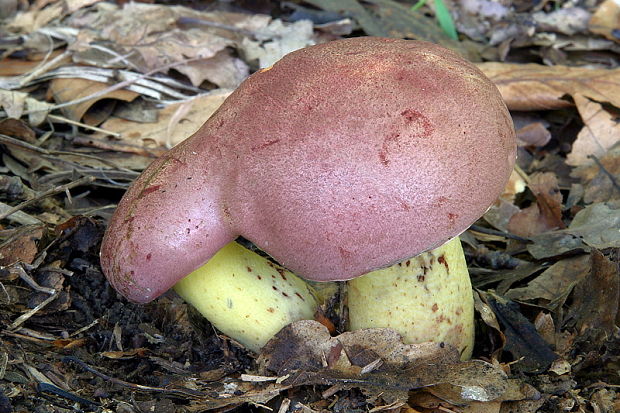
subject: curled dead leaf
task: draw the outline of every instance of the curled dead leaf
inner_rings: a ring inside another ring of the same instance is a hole
[[[574,100],[580,115],[584,123],[584,126],[578,135],[572,147],[572,151],[567,155],[566,164],[573,166],[579,166],[592,163],[591,156],[601,157],[605,155],[608,150],[616,144],[620,142],[620,123],[618,123],[616,116],[604,109],[602,105],[587,98],[580,94],[575,94]]]

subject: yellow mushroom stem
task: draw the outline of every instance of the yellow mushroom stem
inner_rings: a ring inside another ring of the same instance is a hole
[[[304,319],[313,319],[318,305],[314,290],[304,281],[290,272],[236,243],[232,242],[226,245],[204,265],[177,283],[174,288],[179,295],[194,307],[220,331],[243,344],[248,349],[257,352],[281,329],[292,322]]]
[[[374,271],[352,280],[348,281],[349,330],[376,327],[389,327],[400,333],[405,343],[442,342],[455,346],[461,352],[461,359],[465,360],[471,357],[474,343],[473,300],[472,288],[461,244],[457,237],[437,248],[400,263],[384,269]]]

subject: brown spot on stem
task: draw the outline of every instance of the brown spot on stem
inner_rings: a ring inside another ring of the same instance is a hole
[[[447,273],[449,274],[449,266],[446,260],[444,255],[440,255],[442,256],[438,257],[438,261],[439,263],[444,265],[446,268]]]

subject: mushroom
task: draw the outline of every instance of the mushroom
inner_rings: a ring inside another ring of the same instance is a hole
[[[461,233],[485,212],[502,190],[513,167],[516,153],[515,136],[511,118],[496,87],[473,65],[451,51],[427,42],[370,37],[337,40],[292,52],[271,67],[250,75],[194,135],[151,164],[139,177],[120,202],[104,238],[101,253],[102,268],[112,285],[129,300],[145,303],[157,297],[200,266],[238,236],[245,237],[294,274],[315,281],[346,280],[393,265],[437,247]]]
[[[316,293],[305,281],[265,258],[247,249],[235,242],[231,242],[215,254],[207,263],[176,283],[174,289],[183,299],[192,305],[220,331],[236,340],[252,351],[258,352],[280,329],[294,321],[313,318],[318,306]]]
[[[471,358],[474,342],[474,303],[471,284],[464,255],[459,238],[455,238],[437,248],[387,268],[374,271],[349,281],[347,291],[350,330],[375,327],[389,327],[400,333],[405,343],[439,342],[449,344],[458,350],[463,360]]]

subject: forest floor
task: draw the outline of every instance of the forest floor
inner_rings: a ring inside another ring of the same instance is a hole
[[[620,4],[612,0],[494,0],[440,1],[344,0],[155,2],[139,3],[87,0],[0,1],[0,315],[0,412],[117,412],[122,413],[228,411],[327,412],[580,412],[611,413],[620,411],[619,257],[620,225]],[[171,291],[147,305],[131,304],[112,289],[101,272],[99,251],[107,223],[126,188],[150,162],[193,133],[250,73],[270,65],[288,52],[317,43],[365,35],[427,40],[451,48],[475,63],[497,85],[513,117],[518,139],[518,164],[501,198],[462,238],[475,292],[476,341],[473,361],[460,362],[448,348],[428,362],[414,345],[406,346],[390,331],[345,333],[342,289],[323,304],[324,320],[293,323],[257,355],[220,333]],[[385,347],[402,360],[367,370],[373,359],[359,360],[345,352],[321,364],[316,351],[344,333],[340,341],[386,361]],[[322,325],[335,326],[331,338]]]

